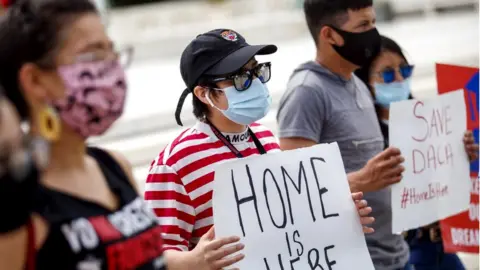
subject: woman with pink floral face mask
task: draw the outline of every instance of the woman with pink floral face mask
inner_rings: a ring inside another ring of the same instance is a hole
[[[6,96],[16,108],[21,118],[30,128],[28,136],[29,146],[40,176],[33,179],[39,182],[33,194],[35,205],[33,216],[25,227],[13,226],[0,231],[0,264],[2,269],[165,269],[165,264],[162,255],[162,240],[156,217],[137,194],[130,167],[125,158],[118,154],[100,149],[86,147],[86,138],[103,134],[123,113],[127,88],[123,64],[119,60],[123,54],[114,50],[93,4],[88,0],[17,0],[2,17],[0,23],[0,84],[4,86]],[[14,215],[2,217],[2,223],[11,220]],[[19,206],[12,203],[11,208]]]

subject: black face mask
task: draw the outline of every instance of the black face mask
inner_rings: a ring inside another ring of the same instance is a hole
[[[344,39],[344,46],[333,45],[333,47],[336,51],[339,54],[345,59],[350,62],[356,65],[361,67],[367,64],[375,58],[378,54],[380,52],[381,42],[380,34],[376,28],[369,30],[365,32],[357,33],[349,32],[330,26],[333,29]]]

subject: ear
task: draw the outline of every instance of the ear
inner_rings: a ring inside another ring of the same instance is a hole
[[[207,105],[211,105],[210,104],[207,99],[208,89],[204,87],[200,86],[196,86],[193,91],[193,94],[201,101],[205,104]]]
[[[19,87],[21,92],[22,90],[23,95],[27,101],[31,104],[37,103],[40,101],[44,101],[47,97],[47,92],[46,88],[42,86],[40,73],[41,73],[40,69],[35,65],[31,63],[27,63],[22,66],[19,71],[18,75]]]
[[[324,40],[328,43],[332,45],[342,46],[344,45],[344,41],[342,37],[332,28],[328,26],[323,26],[320,32],[320,38]]]

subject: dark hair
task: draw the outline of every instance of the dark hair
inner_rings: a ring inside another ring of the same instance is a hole
[[[332,25],[336,27],[339,27],[348,20],[348,10],[357,10],[373,6],[372,5],[372,0],[304,0],[304,12],[309,30],[316,44],[318,44],[318,36],[323,26],[328,25]]]
[[[381,52],[391,52],[397,54],[401,57],[408,63],[408,61],[403,52],[403,51],[399,45],[393,40],[387,37],[382,35],[381,38]],[[371,88],[370,84],[370,80],[372,69],[372,67],[374,63],[378,57],[373,59],[369,63],[365,65],[356,71],[355,72],[356,76],[360,78],[369,88]],[[372,93],[373,95],[373,91],[371,91]]]
[[[193,113],[195,117],[199,120],[203,120],[204,118],[208,116],[209,110],[209,105],[208,105],[204,103],[194,94],[193,95],[192,101],[193,109]],[[217,88],[216,84],[211,82],[209,78],[202,78],[198,81],[200,81],[199,86],[200,86],[211,89],[213,88]],[[211,95],[211,97],[215,98],[219,95],[217,91],[210,91]]]
[[[6,95],[16,107],[22,119],[25,120],[29,115],[28,106],[20,90],[20,86],[18,80],[18,72],[25,63],[36,63],[42,66],[53,66],[54,53],[59,41],[59,34],[69,23],[85,13],[96,12],[95,5],[89,0],[17,0],[13,5],[8,8],[7,12],[0,20],[0,57],[0,83],[6,90]]]

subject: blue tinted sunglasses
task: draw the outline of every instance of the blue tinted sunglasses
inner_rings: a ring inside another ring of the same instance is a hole
[[[379,73],[382,77],[385,83],[390,83],[394,82],[396,78],[395,77],[397,69],[389,68],[385,69]],[[404,79],[410,78],[412,75],[414,67],[413,65],[403,65],[405,66],[401,66],[398,70],[403,78]]]

